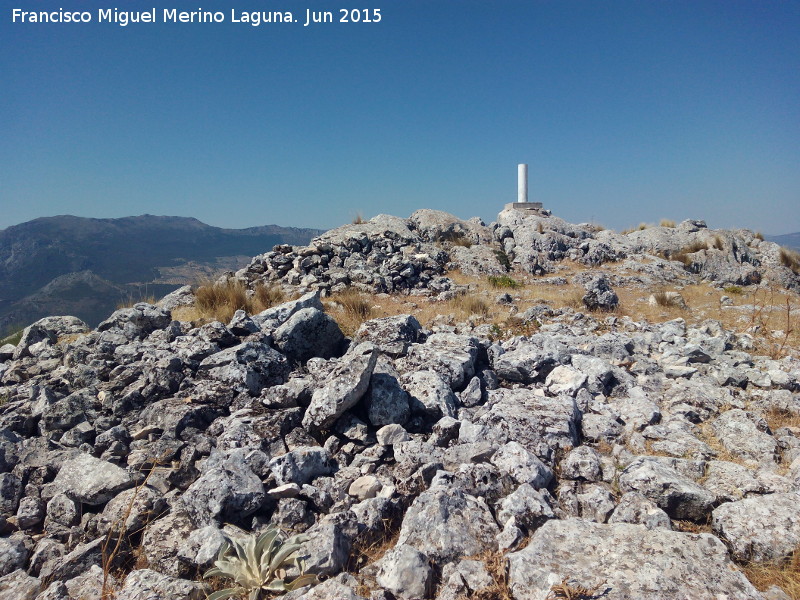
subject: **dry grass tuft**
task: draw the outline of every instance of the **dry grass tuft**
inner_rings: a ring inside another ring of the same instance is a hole
[[[768,410],[764,417],[768,425],[773,432],[778,429],[784,427],[795,428],[800,429],[800,412],[792,412],[785,409],[773,407]]]
[[[235,312],[240,309],[252,314],[254,308],[252,299],[249,297],[247,288],[241,282],[229,279],[224,283],[217,283],[202,285],[195,291],[195,306],[203,317],[207,317],[225,323],[229,322]]]
[[[779,258],[782,265],[790,269],[794,274],[800,274],[800,253],[785,247],[781,247],[779,253]]]
[[[508,585],[507,560],[503,553],[496,551],[488,551],[476,556],[470,557],[471,560],[478,560],[484,563],[493,581],[489,586],[475,590],[468,596],[469,600],[514,600]]]
[[[660,223],[658,224],[662,227],[671,228],[675,228],[677,223],[673,220],[665,219],[661,219]]]
[[[473,245],[471,240],[464,231],[446,231],[440,236],[438,241],[453,246],[457,246],[469,248]]]
[[[352,220],[352,224],[362,224],[366,222],[366,221],[363,216],[362,213],[358,212],[353,218]]]
[[[268,284],[260,283],[256,285],[254,292],[255,306],[259,312],[286,301],[286,295],[281,288],[274,284]]]
[[[718,234],[716,234],[713,239],[711,246],[715,249],[719,250],[723,250],[724,248],[724,239]]]
[[[128,298],[119,302],[116,306],[117,310],[121,309],[130,308],[136,304],[142,302],[149,304],[156,304],[157,300],[154,295],[145,295],[147,296],[135,298],[129,295]]]
[[[467,317],[475,315],[485,317],[490,314],[490,306],[483,298],[471,293],[466,293],[455,297],[447,302],[448,309]]]
[[[358,329],[362,323],[376,317],[370,297],[353,288],[349,288],[344,291],[333,295],[325,301],[326,308],[333,308],[330,312],[345,335],[352,336]]]
[[[723,289],[724,292],[731,295],[741,295],[743,292],[743,288],[739,286],[733,285],[728,285],[730,286],[725,286]]]
[[[754,237],[759,240],[763,242],[764,238],[763,234],[759,231],[755,233]]]
[[[552,586],[545,600],[592,600],[603,597],[607,591],[602,587],[606,584],[605,580],[590,588],[581,585],[576,583],[570,583],[568,578],[564,578],[561,583]]]
[[[540,220],[538,223],[537,221],[536,229],[537,233],[542,234],[544,233],[544,226],[542,222]]]
[[[776,586],[783,590],[792,600],[800,600],[800,552],[795,551],[790,559],[771,563],[750,563],[742,566],[742,570],[751,583],[760,591],[764,591],[772,586]]]
[[[664,290],[658,290],[652,294],[658,306],[667,307],[673,305],[673,298]]]

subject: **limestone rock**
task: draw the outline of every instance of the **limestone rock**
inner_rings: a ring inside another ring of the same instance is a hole
[[[136,479],[129,473],[123,469],[106,461],[95,458],[87,454],[79,453],[62,465],[53,483],[53,488],[58,492],[63,493],[77,501],[92,505],[102,505],[112,498],[119,492],[135,485]]]
[[[800,543],[800,515],[797,510],[800,494],[795,492],[765,495],[723,504],[714,510],[712,516],[712,527],[715,533],[723,537],[730,543],[733,555],[737,560],[761,562],[779,560],[789,555]]]
[[[537,530],[526,548],[509,554],[509,586],[514,598],[544,598],[553,586],[565,579],[588,588],[597,587],[597,594],[609,600],[676,599],[716,600],[721,597],[736,598],[740,600],[760,600],[762,596],[729,559],[724,544],[710,534],[689,534],[657,529],[648,530],[644,526],[619,523],[607,525],[580,520],[550,520]]]
[[[329,375],[326,384],[314,392],[309,406],[303,418],[303,427],[329,428],[344,412],[357,404],[367,391],[371,377],[377,361],[377,351],[371,343],[365,343],[358,346],[342,358]]]
[[[475,555],[494,547],[494,539],[499,530],[484,500],[460,492],[437,487],[422,493],[416,498],[407,512],[403,522],[397,544],[408,544],[434,560],[445,562],[461,557]]]

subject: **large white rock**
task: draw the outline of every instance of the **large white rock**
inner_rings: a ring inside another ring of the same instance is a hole
[[[515,599],[539,599],[547,596],[552,586],[565,579],[588,588],[598,586],[597,595],[605,600],[719,600],[723,598],[742,600],[762,600],[762,596],[731,561],[723,542],[709,534],[688,534],[623,523],[604,524],[577,520],[550,520],[534,533],[528,546],[522,550],[509,554],[509,586]]]

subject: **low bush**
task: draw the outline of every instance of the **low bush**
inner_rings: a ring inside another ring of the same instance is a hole
[[[671,228],[675,228],[676,224],[674,220],[665,219],[661,219],[660,223],[658,224],[662,227]]]
[[[522,286],[519,282],[507,275],[502,275],[500,276],[489,276],[488,279],[489,284],[494,288],[505,288],[516,289]]]
[[[733,295],[739,295],[743,294],[743,288],[739,286],[734,285],[724,286],[723,290],[725,293]]]

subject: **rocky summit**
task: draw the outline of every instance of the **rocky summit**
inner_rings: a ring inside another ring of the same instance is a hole
[[[544,210],[522,211],[511,206],[489,225],[428,209],[405,219],[383,215],[324,233],[305,246],[278,245],[218,283],[238,282],[254,294],[268,286],[292,297],[251,315],[241,309],[223,323],[198,311],[200,293],[185,287],[154,304],[140,303],[118,310],[92,330],[76,317],[47,317],[26,328],[17,344],[0,347],[0,596],[1,600],[181,600],[257,596],[262,583],[287,600],[428,599],[782,600],[793,597],[781,578],[756,578],[752,566],[786,573],[800,542],[800,363],[797,356],[798,264],[796,255],[746,230],[712,230],[695,220],[615,234],[590,224],[572,225]],[[219,560],[248,561],[264,550],[274,526],[293,539],[292,565],[236,583],[223,575],[202,577]],[[346,320],[353,293],[363,300],[358,321]],[[238,539],[244,549],[238,557],[225,548]],[[284,586],[302,573],[315,576]]]

